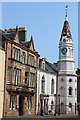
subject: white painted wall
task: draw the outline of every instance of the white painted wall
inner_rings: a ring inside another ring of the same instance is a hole
[[[50,108],[47,110],[51,110],[51,103],[52,99],[55,105],[55,102],[54,95],[55,93],[56,95],[56,75],[55,74],[51,74],[40,70],[38,70],[37,79],[37,100],[36,111],[36,115],[38,111],[38,103],[40,103],[40,99],[41,89],[41,85],[42,77],[44,74],[45,80],[45,94],[49,94],[48,108]],[[51,80],[54,79],[54,90],[54,94],[52,94],[51,93]],[[54,109],[54,111],[55,111],[55,110]]]

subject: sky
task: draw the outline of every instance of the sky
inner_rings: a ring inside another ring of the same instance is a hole
[[[68,5],[68,18],[70,29],[72,35],[74,47],[74,52],[73,50],[75,65],[75,70],[78,66],[78,3],[76,2],[2,2],[2,26],[0,26],[3,30],[6,28],[13,28],[17,26],[21,27],[25,26],[27,31],[27,41],[30,40],[31,34],[33,37],[33,38],[35,49],[40,55],[40,58],[45,57],[47,61],[51,62],[52,63],[57,62],[59,59],[59,50],[58,45],[59,47],[59,42],[63,26],[65,18],[65,6]]]

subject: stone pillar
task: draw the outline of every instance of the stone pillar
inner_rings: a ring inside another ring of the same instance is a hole
[[[46,110],[45,104],[46,106],[46,100],[44,98],[44,115],[46,112],[45,108]]]
[[[43,99],[40,100],[41,104],[41,113],[39,114],[43,115]]]
[[[48,113],[48,98],[47,100],[47,115]]]

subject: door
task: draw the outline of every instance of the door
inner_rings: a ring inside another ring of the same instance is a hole
[[[20,95],[19,98],[19,116],[22,115],[23,115],[23,103],[24,99],[22,95]]]

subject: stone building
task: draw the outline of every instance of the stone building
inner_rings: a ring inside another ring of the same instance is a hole
[[[27,32],[25,28],[26,27],[15,27],[17,28],[9,29],[5,29],[4,33],[4,37],[5,36],[10,39],[10,42],[7,42],[6,46],[5,44],[6,54],[6,66],[5,70],[7,71],[6,75],[5,88],[5,97],[4,112],[4,116],[9,116],[30,115],[34,115],[36,110],[36,84],[37,72],[39,60],[39,55],[35,50],[32,36],[31,35],[30,41],[26,41],[27,39]]]
[[[44,58],[40,60],[39,69],[38,68],[37,85],[37,109],[36,113],[46,114],[46,110],[48,115],[49,111],[50,111],[54,114],[76,114],[77,110],[76,111],[77,101],[77,75],[75,71],[75,67],[73,56],[73,42],[69,26],[69,24],[68,20],[67,15],[66,15],[63,27],[59,44],[59,60],[56,64],[52,64],[46,61]],[[52,92],[53,91],[55,92]]]
[[[37,101],[36,110],[36,114],[54,114],[55,112],[55,105],[56,103],[55,98],[56,90],[56,86],[57,72],[58,74],[57,68],[57,64],[52,64],[49,62],[47,62],[45,58],[41,58],[43,59],[40,59],[39,63],[39,67],[37,77]]]

